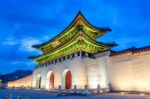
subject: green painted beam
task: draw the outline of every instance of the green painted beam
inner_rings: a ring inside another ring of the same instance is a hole
[[[53,60],[57,59],[61,57],[66,56],[73,53],[80,51],[84,51],[90,53],[97,53],[102,51],[107,50],[112,47],[110,46],[108,46],[100,44],[91,39],[89,39],[91,38],[82,32],[77,34],[76,35],[72,40],[56,49],[52,51],[51,52],[41,56],[34,58],[34,60],[35,60],[40,64]]]

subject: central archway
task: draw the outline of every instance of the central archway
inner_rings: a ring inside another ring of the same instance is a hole
[[[65,79],[65,87],[66,89],[70,89],[72,84],[72,76],[70,71],[67,71]]]

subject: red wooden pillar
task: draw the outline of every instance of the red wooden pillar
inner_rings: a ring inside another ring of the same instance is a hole
[[[66,84],[66,89],[70,89],[72,84],[72,79],[71,72],[69,71],[67,71],[66,76],[66,82],[65,86]]]

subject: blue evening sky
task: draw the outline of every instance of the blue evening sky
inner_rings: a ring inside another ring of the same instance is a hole
[[[38,55],[40,52],[36,50],[31,47],[33,44],[37,44],[45,42],[54,37],[64,29],[67,27],[74,18],[78,11],[80,10],[88,21],[94,25],[98,27],[109,27],[113,30],[102,37],[98,39],[98,41],[111,42],[115,42],[119,45],[112,49],[116,50],[120,50],[128,48],[133,46],[137,47],[141,47],[150,45],[150,31],[149,33],[150,25],[150,0],[0,0],[0,64],[0,72],[3,74],[19,69],[33,69],[35,63],[32,61],[27,59],[28,56]]]

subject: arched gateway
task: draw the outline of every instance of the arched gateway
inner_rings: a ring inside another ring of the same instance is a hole
[[[66,69],[63,73],[62,80],[62,84],[64,89],[71,89],[72,83],[72,75],[70,70]]]
[[[72,79],[71,72],[69,71],[67,71],[65,81],[65,87],[66,89],[70,89],[72,84]]]
[[[54,73],[51,71],[50,70],[47,74],[47,89],[53,89],[54,87]]]

